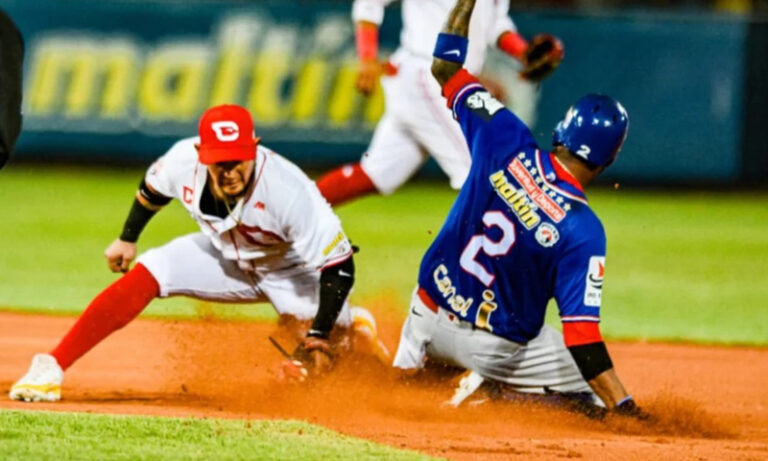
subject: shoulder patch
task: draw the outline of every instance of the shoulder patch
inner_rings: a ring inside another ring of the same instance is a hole
[[[150,176],[156,176],[162,171],[163,167],[163,165],[162,158],[161,158],[157,160],[150,166],[149,173]]]
[[[340,231],[333,239],[322,251],[323,256],[327,257],[333,253],[331,252],[341,253],[345,253],[351,248],[348,243],[348,241],[343,231]]]
[[[491,96],[490,92],[484,91],[478,91],[467,97],[466,102],[467,107],[473,112],[485,120],[489,120],[495,113],[504,108],[503,104]]]
[[[589,260],[589,265],[585,281],[586,285],[584,301],[585,306],[600,307],[605,265],[605,256],[592,256]]]

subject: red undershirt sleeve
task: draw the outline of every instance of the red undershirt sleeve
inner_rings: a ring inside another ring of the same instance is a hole
[[[358,22],[356,26],[355,37],[356,35],[356,47],[359,60],[376,60],[378,56],[378,28],[375,24],[363,22]]]
[[[507,31],[500,35],[497,42],[498,48],[507,54],[521,61],[523,60],[525,51],[528,47],[528,42],[518,33]]]
[[[467,71],[468,70],[462,68],[450,79],[443,85],[442,92],[447,101],[447,105],[450,109],[453,105],[454,100],[458,94],[463,88],[472,83],[479,83],[478,79]]]
[[[563,334],[566,347],[576,346],[600,342],[603,342],[599,327],[599,323],[593,322],[563,322]]]

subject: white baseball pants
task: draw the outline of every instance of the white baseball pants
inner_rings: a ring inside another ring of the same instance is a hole
[[[361,167],[370,178],[379,192],[386,195],[392,193],[403,184],[432,156],[449,178],[452,189],[459,189],[467,177],[471,163],[470,153],[460,127],[447,107],[439,85],[431,74],[429,67],[431,61],[421,58],[409,57],[406,52],[402,52],[392,60],[398,67],[397,75],[381,77],[386,99],[386,110],[377,126],[370,145],[361,162]]]
[[[270,302],[279,314],[288,314],[300,319],[312,319],[316,315],[319,302],[319,287],[320,271],[311,268],[295,267],[269,273],[263,276],[241,270],[235,261],[226,260],[203,233],[193,233],[175,239],[163,246],[148,250],[136,260],[146,267],[160,285],[160,297],[182,295],[204,300],[235,303],[253,303]],[[351,322],[349,307],[346,302],[336,323],[348,326]]]
[[[414,290],[411,302],[411,309],[402,330],[400,343],[392,366],[405,369],[422,368],[426,358],[471,370],[486,378],[508,384],[516,391],[526,393],[544,393],[546,388],[559,392],[593,392],[583,377],[565,346],[561,333],[545,325],[538,336],[525,345],[518,344],[481,329],[473,328],[472,323],[461,320],[440,307],[436,313],[425,305]],[[599,400],[595,394],[594,399]]]

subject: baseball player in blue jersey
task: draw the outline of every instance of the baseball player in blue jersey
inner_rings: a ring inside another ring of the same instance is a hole
[[[594,404],[636,416],[644,415],[618,379],[599,330],[601,295],[605,263],[606,241],[603,226],[588,204],[583,188],[615,160],[627,134],[628,114],[612,97],[588,94],[571,107],[554,132],[554,148],[551,153],[540,149],[528,128],[461,66],[467,49],[467,30],[475,0],[459,0],[436,44],[432,69],[463,132],[473,157],[470,173],[436,238],[424,256],[394,365],[403,369],[422,368],[427,357],[472,371],[461,383],[452,403],[458,404],[485,380],[497,381],[521,393],[583,394]],[[544,324],[546,306],[553,296],[557,302],[563,326],[563,335]]]

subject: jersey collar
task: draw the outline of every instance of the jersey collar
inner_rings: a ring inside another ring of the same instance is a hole
[[[536,159],[537,165],[545,184],[566,197],[586,204],[587,200],[586,196],[581,185],[575,177],[564,167],[557,161],[553,154],[540,150],[536,150]]]

